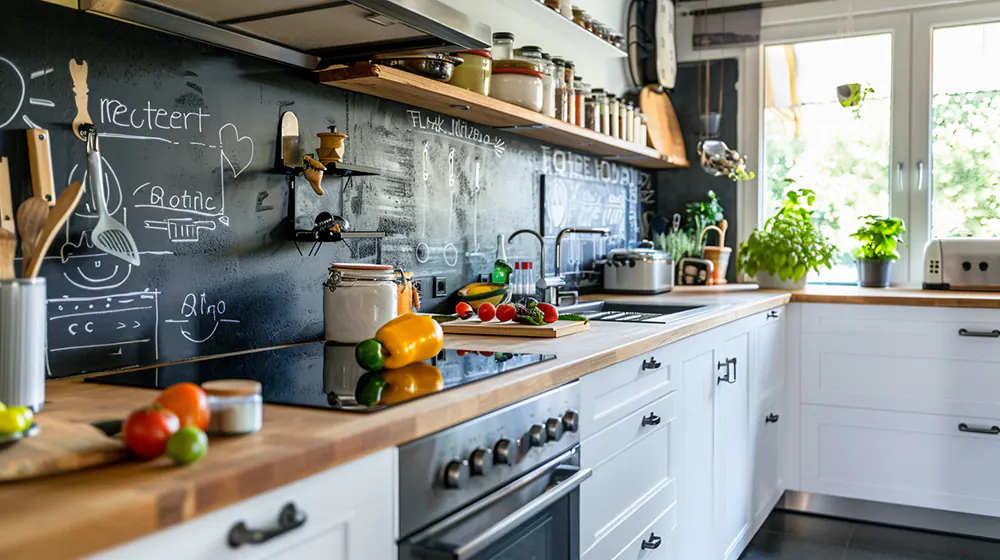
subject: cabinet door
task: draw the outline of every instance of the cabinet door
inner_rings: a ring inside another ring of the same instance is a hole
[[[713,508],[714,421],[713,402],[716,390],[716,362],[715,335],[709,331],[682,343],[684,352],[680,362],[682,385],[682,411],[678,418],[683,436],[682,467],[679,483],[678,549],[678,558],[715,560],[715,530]]]
[[[720,546],[713,557],[726,559],[738,557],[749,538],[750,491],[749,430],[749,372],[753,370],[748,362],[750,343],[750,332],[744,331],[732,335],[724,341],[717,353],[716,373],[713,381],[716,385],[714,407],[715,462],[714,469],[716,543]]]
[[[752,487],[751,510],[754,530],[758,529],[770,513],[784,486],[783,471],[782,467],[784,459],[783,453],[785,433],[784,428],[787,423],[785,418],[783,395],[778,393],[762,402],[756,415],[750,426],[752,447]]]

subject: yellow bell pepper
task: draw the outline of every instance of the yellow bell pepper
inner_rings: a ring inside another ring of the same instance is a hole
[[[443,347],[443,332],[441,327],[431,316],[408,313],[394,319],[379,329],[374,338],[359,343],[356,349],[356,356],[360,365],[371,372],[383,369],[397,369],[413,363],[424,361],[436,355]]]

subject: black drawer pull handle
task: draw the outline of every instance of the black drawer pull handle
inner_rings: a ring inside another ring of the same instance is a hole
[[[642,418],[641,426],[644,427],[651,426],[655,426],[661,424],[662,418],[658,416],[651,412],[647,417]]]
[[[307,516],[294,505],[296,504],[290,502],[283,507],[279,513],[277,521],[277,527],[261,530],[249,529],[243,521],[238,522],[229,530],[228,543],[231,548],[238,548],[244,545],[256,545],[261,544],[281,535],[292,531],[306,524]]]
[[[772,310],[767,313],[766,318],[768,320],[773,319],[777,319],[779,316],[779,312],[776,310]]]
[[[652,549],[656,549],[662,544],[662,539],[653,533],[651,533],[649,538],[642,541],[641,546],[642,550]]]
[[[736,372],[737,358],[730,358],[725,361],[718,362],[717,369],[726,368],[726,375],[717,378],[717,385],[724,381],[725,381],[731,384],[736,383]]]
[[[641,370],[644,371],[648,369],[659,369],[663,365],[654,358],[656,357],[652,357],[647,360],[643,360]]]
[[[780,416],[776,414],[770,413],[765,419],[765,423],[777,423],[779,420]]]
[[[987,428],[983,427],[983,428],[971,426],[965,423],[960,423],[958,426],[959,431],[971,433],[985,434],[990,435],[1000,435],[1000,426],[995,425],[991,427]]]
[[[1000,338],[1000,330],[984,331],[971,331],[967,329],[963,328],[958,331],[959,336],[968,337],[991,338]]]

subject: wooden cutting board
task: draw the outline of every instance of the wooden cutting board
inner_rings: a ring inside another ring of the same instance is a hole
[[[467,320],[457,320],[442,324],[443,331],[447,334],[482,335],[495,336],[527,337],[542,338],[557,338],[581,332],[590,328],[589,323],[578,321],[560,321],[542,326],[524,325],[512,322],[502,323],[497,321],[483,322],[478,319],[474,318]]]
[[[95,427],[85,423],[71,423],[41,416],[35,419],[42,429],[36,436],[21,440],[6,448],[0,450],[0,482],[14,481],[67,472],[123,460],[127,455],[124,445],[119,439],[109,437]]]
[[[640,93],[640,107],[648,119],[648,135],[652,145],[672,163],[681,166],[691,165],[687,158],[684,140],[678,118],[668,95],[654,86],[646,85]]]

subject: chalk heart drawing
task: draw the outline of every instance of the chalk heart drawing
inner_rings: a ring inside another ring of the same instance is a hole
[[[223,159],[229,166],[235,179],[251,165],[254,155],[254,141],[248,136],[240,136],[236,126],[229,122],[219,129],[219,141]]]

